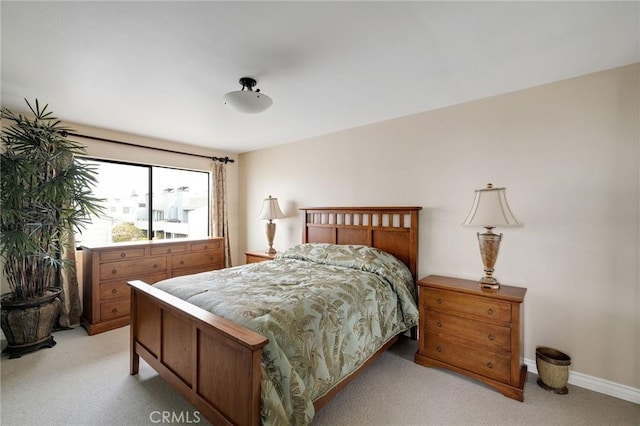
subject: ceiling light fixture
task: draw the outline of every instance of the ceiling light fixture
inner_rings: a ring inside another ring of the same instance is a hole
[[[270,97],[260,92],[260,89],[253,90],[253,88],[256,84],[256,80],[248,77],[243,77],[238,81],[242,86],[241,90],[230,92],[224,95],[225,104],[229,104],[237,110],[244,113],[259,113],[269,108],[273,102]]]

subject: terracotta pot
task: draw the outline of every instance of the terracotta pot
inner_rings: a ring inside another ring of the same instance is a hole
[[[49,288],[43,297],[34,300],[24,301],[18,301],[12,300],[12,292],[1,295],[1,328],[7,340],[8,344],[4,351],[8,353],[11,358],[16,358],[25,353],[37,350],[46,347],[53,347],[56,343],[51,335],[53,328],[58,317],[61,301],[59,296],[63,290],[59,288]]]

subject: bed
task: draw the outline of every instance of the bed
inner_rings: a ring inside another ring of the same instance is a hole
[[[409,329],[414,332],[418,314],[415,305],[415,279],[417,272],[419,207],[333,207],[301,209],[303,221],[302,243],[284,251],[276,260],[170,279],[152,286],[140,281],[131,281],[130,375],[138,374],[140,356],[213,424],[308,424],[318,410]],[[349,278],[341,289],[333,288],[331,274]],[[288,324],[293,333],[284,334],[282,324]],[[289,318],[273,325],[272,317]],[[344,314],[346,321],[337,320]]]

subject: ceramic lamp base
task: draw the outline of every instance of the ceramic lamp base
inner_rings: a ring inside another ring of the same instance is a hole
[[[274,222],[270,221],[266,223],[266,233],[269,246],[269,249],[265,252],[268,254],[274,254],[277,252],[276,251],[273,247],[273,242],[275,235],[276,228],[276,224]]]
[[[479,284],[482,289],[489,289],[496,290],[500,288],[499,282],[493,277],[494,267],[497,257],[502,234],[495,234],[492,232],[492,228],[487,228],[487,232],[480,234],[479,232],[477,235],[479,243],[481,255],[484,267],[485,276],[479,280]]]

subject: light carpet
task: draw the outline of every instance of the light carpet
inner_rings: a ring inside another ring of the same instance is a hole
[[[640,405],[570,385],[568,395],[558,395],[544,390],[536,384],[537,376],[530,373],[525,387],[524,403],[509,399],[483,384],[445,370],[421,367],[412,361],[418,343],[407,339],[402,339],[384,354],[316,415],[313,426],[408,425],[640,425]],[[71,330],[55,332],[54,337],[58,343],[54,348],[41,350],[16,359],[9,359],[4,354],[1,360],[0,405],[2,426],[47,425],[57,426],[86,425],[155,425],[162,424],[205,425],[209,424],[185,399],[177,394],[142,360],[138,376],[129,376],[129,328],[125,327],[89,337],[81,327]]]

